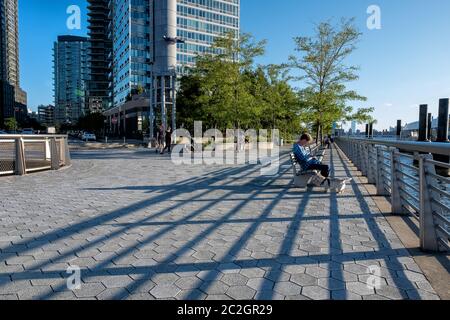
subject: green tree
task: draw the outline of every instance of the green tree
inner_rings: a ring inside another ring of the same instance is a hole
[[[15,118],[8,118],[6,119],[5,120],[5,126],[6,130],[11,131],[16,131],[18,128],[18,123]]]
[[[342,19],[339,25],[333,25],[329,22],[324,22],[317,25],[314,37],[298,37],[294,39],[299,56],[291,56],[289,60],[291,67],[302,73],[297,80],[306,82],[307,87],[300,92],[301,97],[306,104],[303,116],[304,121],[313,123],[317,133],[317,140],[324,130],[329,130],[333,122],[349,119],[353,116],[353,108],[347,104],[351,101],[365,101],[366,98],[351,90],[347,89],[346,84],[359,78],[357,74],[359,68],[355,66],[349,66],[345,64],[346,59],[356,50],[356,45],[360,38],[361,34],[354,25],[354,19]],[[363,116],[366,110],[358,111],[357,116]]]
[[[261,72],[264,72],[264,77],[259,78],[259,83],[266,83],[266,85],[260,87],[258,91],[263,95],[265,103],[261,117],[263,122],[263,127],[268,128],[279,129],[282,137],[286,139],[292,139],[294,135],[298,134],[301,130],[301,113],[303,106],[298,96],[289,83],[291,79],[287,66],[283,65],[276,65],[272,64],[260,68]]]
[[[213,127],[224,129],[233,126],[236,128],[247,128],[253,121],[258,107],[254,98],[250,91],[252,83],[251,76],[254,69],[254,61],[256,57],[260,56],[264,53],[265,41],[255,42],[250,34],[242,34],[236,41],[234,33],[226,33],[223,38],[218,38],[212,48],[213,52],[208,54],[202,55],[197,57],[196,67],[192,72],[192,76],[198,81],[200,94],[198,100],[204,112],[211,117],[213,123]]]

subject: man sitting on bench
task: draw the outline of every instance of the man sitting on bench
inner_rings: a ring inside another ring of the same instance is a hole
[[[330,173],[330,169],[328,165],[323,164],[316,158],[311,155],[309,151],[305,148],[310,145],[313,140],[310,134],[303,134],[293,148],[293,152],[295,156],[303,171],[309,171],[318,170],[324,178],[322,185],[327,181],[329,185],[330,183],[329,177]]]

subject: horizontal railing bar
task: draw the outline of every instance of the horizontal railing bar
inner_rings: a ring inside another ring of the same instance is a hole
[[[390,180],[391,178],[391,177],[384,174],[380,175],[387,180]],[[383,180],[385,181],[384,178]]]
[[[446,205],[433,198],[431,201],[442,209],[448,211],[446,212],[450,212],[450,207],[449,207]]]
[[[413,160],[416,159],[416,156],[408,154],[402,153],[396,153],[401,157],[403,157],[408,158]]]
[[[352,141],[359,143],[363,143],[377,145],[388,146],[397,148],[402,150],[414,152],[420,152],[436,154],[442,155],[446,155],[450,154],[450,143],[428,142],[416,142],[398,141],[394,141],[375,139],[352,138],[340,137],[339,139],[347,140]]]
[[[412,198],[416,199],[417,196],[413,194],[409,193],[411,192],[406,189],[401,185],[400,184],[399,189],[402,191],[408,196]],[[412,189],[415,191],[419,193],[420,192],[415,189]]]
[[[406,172],[401,171],[397,170],[396,171],[396,172],[413,180],[417,182],[419,182],[419,177],[415,176],[412,175]]]
[[[0,171],[0,175],[7,175],[12,174],[16,171]]]
[[[49,141],[47,140],[25,140],[24,138],[23,142],[26,143],[45,143]]]
[[[420,220],[420,214],[413,209],[408,206],[408,204],[405,204],[407,205],[402,204],[402,207],[409,213],[411,217],[415,218],[416,220]]]
[[[439,241],[442,246],[448,251],[450,251],[450,245],[448,243],[448,239],[447,241],[443,240],[445,239],[439,238]]]
[[[27,168],[26,171],[27,172],[41,171],[51,169],[51,166],[44,166],[46,167],[32,168]]]
[[[445,177],[435,174],[431,172],[427,172],[427,176],[428,175],[432,177],[441,181],[443,181],[450,184],[450,178]]]
[[[436,166],[450,169],[450,164],[448,163],[439,162],[434,160],[428,159],[425,160],[425,161],[431,164],[434,164]]]
[[[434,211],[433,213],[436,219],[440,220],[445,224],[450,225],[450,220],[446,217],[437,212]]]
[[[420,213],[420,209],[416,206],[418,205],[412,203],[412,201],[411,201],[405,197],[401,195],[400,196],[402,199],[404,201],[413,209],[418,213]]]
[[[67,140],[68,136],[66,135],[56,135],[58,134],[52,135],[45,134],[41,135],[29,135],[11,134],[0,134],[0,140],[3,139],[15,139],[19,138],[30,139],[38,138],[42,139],[43,137],[54,138],[66,138]]]
[[[450,193],[449,193],[445,191],[440,189],[433,185],[428,186],[436,192],[439,193],[444,196],[450,199]]]
[[[400,162],[397,163],[402,166],[410,169],[415,171],[419,171],[419,168],[416,167],[412,165]]]
[[[442,233],[448,238],[450,238],[450,232],[442,227],[441,225],[437,225],[436,228],[436,229]]]

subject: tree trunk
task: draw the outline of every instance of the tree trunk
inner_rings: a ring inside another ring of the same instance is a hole
[[[319,143],[320,131],[321,125],[318,121],[317,125],[316,134],[316,143]]]
[[[322,144],[324,140],[323,131],[323,126],[321,126],[320,129],[320,136],[321,140],[320,140]]]

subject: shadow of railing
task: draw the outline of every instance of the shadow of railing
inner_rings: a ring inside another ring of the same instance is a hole
[[[380,250],[367,255],[367,259],[383,259],[391,278],[386,280],[388,285],[393,284],[395,287],[405,289],[400,291],[400,293],[403,299],[409,299],[409,297],[406,293],[406,290],[414,292],[412,294],[419,297],[418,288],[414,285],[413,281],[409,280],[405,274],[404,266],[398,261],[398,249],[394,249],[391,246],[383,231],[374,220],[370,214],[364,214],[363,217],[373,237],[378,244]],[[363,196],[362,192],[358,187],[356,183],[352,183],[352,188],[362,212],[367,213],[371,212],[369,205]],[[338,155],[344,166],[346,173],[351,177],[351,172],[348,165],[342,154],[342,151],[338,150]],[[400,249],[404,252],[403,256],[408,256],[409,252],[405,249]],[[394,254],[390,255],[389,252],[392,253],[392,250],[395,250]]]
[[[67,238],[82,231],[101,225],[111,225],[119,228],[91,242],[82,248],[77,248],[39,263],[28,270],[14,274],[14,279],[55,278],[61,276],[66,270],[41,271],[43,267],[57,262],[72,255],[92,248],[106,240],[111,241],[128,231],[141,226],[157,226],[162,228],[142,239],[134,246],[125,247],[118,251],[114,260],[126,257],[134,251],[161,238],[165,235],[181,226],[192,225],[205,225],[205,229],[185,242],[173,252],[153,266],[145,266],[123,267],[111,264],[111,260],[106,260],[95,265],[83,276],[85,280],[98,276],[111,275],[133,275],[134,282],[127,286],[127,290],[117,294],[112,298],[119,299],[126,298],[128,294],[135,292],[156,274],[171,273],[178,269],[206,271],[207,282],[203,284],[202,290],[207,290],[221,271],[232,270],[238,267],[244,269],[256,266],[268,269],[266,278],[276,283],[281,274],[273,265],[279,260],[283,260],[283,266],[308,264],[312,261],[331,261],[334,250],[342,251],[339,222],[346,219],[363,218],[366,222],[372,235],[378,241],[380,249],[389,243],[382,230],[372,220],[383,215],[372,214],[363,194],[356,183],[352,183],[352,188],[361,209],[361,214],[340,215],[337,200],[348,196],[328,195],[311,190],[298,197],[300,202],[294,216],[280,218],[270,217],[272,210],[282,201],[287,198],[292,200],[299,192],[292,192],[286,186],[278,188],[275,184],[288,169],[281,172],[279,176],[268,179],[269,184],[259,185],[260,178],[250,176],[259,169],[256,165],[236,168],[227,168],[211,172],[205,176],[185,180],[170,186],[135,186],[116,188],[92,189],[93,190],[117,190],[146,191],[150,194],[155,193],[153,197],[128,206],[76,224],[65,229],[56,230],[33,240],[29,240],[9,246],[1,260],[18,255],[38,247],[44,242],[50,242]],[[218,261],[204,261],[188,263],[177,262],[177,259],[225,224],[249,224],[240,237],[225,253],[223,258]],[[289,222],[288,231],[277,254],[267,259],[242,259],[236,258],[262,224],[273,222]],[[303,221],[321,221],[327,219],[330,223],[330,237],[329,242],[330,254],[312,254],[308,257],[291,255],[294,242]],[[348,262],[377,257],[377,253],[388,264],[390,255],[397,257],[409,256],[408,252],[396,250],[388,246],[378,252],[374,251],[340,254],[340,273],[344,262]],[[131,223],[118,223],[113,220],[130,216],[137,211],[168,200],[175,203],[166,208],[159,210],[155,213]],[[240,201],[219,219],[207,219],[193,220],[215,205],[231,200]],[[202,202],[201,206],[180,219],[172,221],[153,221],[164,216],[168,211],[180,208],[192,201]],[[330,215],[304,216],[305,210],[310,200],[331,200]],[[269,201],[261,214],[254,218],[234,218],[236,214],[245,209],[249,203],[260,200]],[[262,281],[258,298],[263,299],[273,297],[274,293],[273,288]],[[40,299],[48,299],[65,288],[61,285],[53,287],[53,291],[39,296]],[[201,298],[201,291],[193,289],[186,295],[189,300]],[[194,190],[200,193],[185,200],[174,201],[173,198],[188,194]],[[202,198],[218,190],[225,192],[221,196],[206,200]],[[249,179],[244,185],[229,186],[229,181],[237,181]],[[342,156],[338,153],[344,172],[351,173]],[[221,180],[228,185],[213,185]],[[273,197],[258,198],[273,193]],[[393,263],[397,268],[401,265],[397,261]],[[244,199],[235,195],[248,195]],[[4,279],[5,274],[0,274],[0,279]],[[333,155],[330,161],[334,164]],[[0,280],[0,291],[3,284]],[[230,179],[234,175],[240,175]]]

